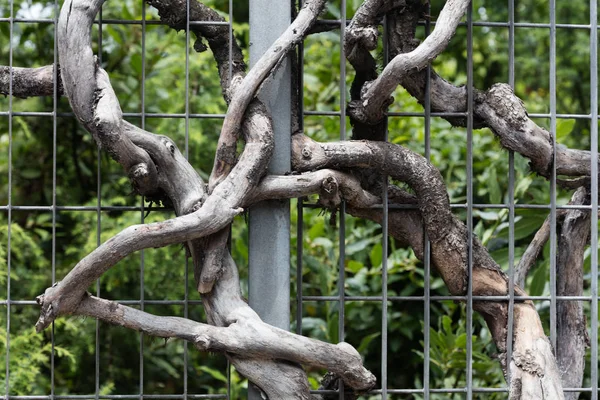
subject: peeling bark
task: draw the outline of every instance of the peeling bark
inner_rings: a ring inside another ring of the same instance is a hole
[[[41,96],[52,96],[54,93],[54,65],[43,66],[45,67],[33,68],[26,68],[12,67],[12,75],[8,66],[0,66],[0,95],[9,95],[9,90],[16,97],[23,98]],[[58,97],[63,94],[62,80],[60,78],[60,69],[57,73],[59,77],[57,84]],[[12,87],[9,89],[11,78],[12,80]]]
[[[564,386],[573,388],[582,386],[585,367],[585,353],[590,344],[587,332],[585,316],[582,301],[573,301],[557,300],[557,327],[556,354],[559,368]],[[583,272],[584,254],[590,233],[590,225],[591,213],[587,210],[566,210],[558,235],[557,274],[557,296],[583,296]],[[575,193],[570,203],[572,205],[582,205],[589,204],[589,192],[584,188],[580,188]],[[579,392],[570,392],[565,394],[565,400],[575,400],[579,398]]]

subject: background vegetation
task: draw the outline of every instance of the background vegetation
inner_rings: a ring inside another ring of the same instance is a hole
[[[38,314],[37,306],[17,304],[0,310],[0,366],[8,355],[10,395],[32,395],[55,394],[93,394],[98,386],[100,394],[166,394],[187,393],[230,393],[232,399],[241,398],[247,384],[232,370],[228,389],[229,368],[223,356],[199,353],[177,341],[166,342],[87,319],[61,318],[53,329],[37,335],[33,327]],[[190,52],[187,88],[185,63],[186,35],[158,24],[113,24],[114,19],[158,21],[154,9],[143,9],[141,0],[124,0],[105,3],[102,30],[95,26],[96,48],[129,120],[174,139],[203,177],[209,175],[222,118],[156,118],[155,113],[225,114],[216,68],[210,52]],[[92,139],[73,119],[66,99],[58,99],[56,128],[50,114],[15,114],[9,136],[9,98],[0,98],[0,203],[25,206],[83,206],[140,206],[119,166],[98,150]],[[9,226],[7,211],[0,212],[0,300],[8,300],[8,262],[10,258],[10,300],[32,300],[99,244],[130,224],[172,217],[170,210],[153,210],[145,219],[139,210],[106,211],[59,209],[53,219],[52,211],[13,209]],[[390,388],[422,388],[424,328],[430,330],[431,388],[456,388],[465,386],[466,347],[465,306],[454,302],[432,301],[430,327],[424,327],[423,301],[389,302],[387,362]],[[96,289],[107,299],[144,300],[143,309],[159,314],[205,319],[200,304],[184,305],[183,299],[199,300],[191,282],[187,282],[185,253],[179,245],[131,255],[101,279]],[[558,120],[557,141],[574,148],[589,149],[589,121],[570,114],[589,114],[589,30],[559,28],[557,35],[557,113],[569,116]],[[302,222],[292,202],[292,249],[296,249],[296,225],[303,223],[303,296],[338,294],[339,231],[319,209],[304,209]],[[308,37],[304,47],[304,108],[308,111],[340,111],[340,41],[339,30]],[[509,29],[504,25],[480,26],[478,22],[507,22],[507,2],[474,1],[474,82],[482,90],[497,82],[508,82]],[[549,112],[549,29],[542,27],[517,27],[515,38],[515,91],[524,101],[530,114]],[[345,220],[345,294],[352,296],[381,296],[381,228],[347,216]],[[486,129],[473,134],[474,195],[476,204],[503,204],[508,202],[508,155]],[[14,22],[11,52],[9,22],[0,22],[0,65],[10,65],[28,67],[47,65],[55,60],[53,24]],[[454,128],[440,118],[431,119],[431,159],[445,177],[452,203],[465,204],[467,182],[466,129]],[[345,303],[344,339],[359,349],[368,368],[378,374],[381,369],[381,303],[349,301]],[[388,296],[424,295],[424,268],[411,251],[391,243],[388,256]],[[503,268],[508,269],[508,210],[490,207],[475,210],[475,232]],[[473,335],[474,387],[501,387],[504,383],[489,332],[476,317]],[[322,340],[339,342],[339,306],[335,301],[305,302],[302,318],[302,333]],[[516,204],[550,204],[550,184],[530,172],[525,160],[516,155]],[[462,26],[446,52],[433,63],[439,74],[457,85],[466,83],[466,27]],[[419,116],[390,116],[390,140],[424,153],[424,119]],[[549,212],[542,209],[516,209],[515,248],[517,260]],[[320,141],[340,138],[340,117],[305,115],[305,132]],[[247,234],[245,218],[238,218],[234,226],[232,249],[245,285],[247,281]],[[588,24],[589,8],[585,0],[558,2],[557,23]],[[13,1],[16,18],[55,18],[54,1]],[[516,22],[549,23],[548,2],[535,0],[516,4]],[[547,248],[525,286],[531,295],[548,295],[549,252]],[[53,98],[12,99],[12,112],[53,112]],[[244,48],[248,48],[247,2],[234,2],[235,35]],[[397,90],[392,112],[419,113],[423,110],[404,90]],[[433,273],[430,294],[448,294],[440,278]],[[339,0],[330,2],[325,18],[341,18]],[[0,0],[0,18],[10,17],[11,0]],[[227,15],[227,0],[204,1]],[[346,14],[350,18],[362,1],[348,0]],[[543,320],[548,321],[548,302],[537,303]],[[0,394],[6,391],[5,369],[0,367]],[[348,64],[345,84],[347,93],[354,75]],[[565,204],[571,194],[559,191],[557,204]],[[323,371],[311,371],[312,384],[316,386]],[[505,398],[504,394],[477,394],[477,398]],[[431,14],[435,16],[444,2],[433,1]],[[389,395],[393,399],[420,398],[416,395]],[[439,395],[439,399],[462,399],[464,395]],[[173,304],[153,304],[152,300],[174,300]],[[539,118],[539,124],[549,127],[549,118]],[[291,291],[298,289],[293,270]],[[465,219],[464,209],[457,207],[456,214]],[[585,282],[591,278],[588,259]],[[351,137],[351,126],[347,122],[347,137]],[[56,164],[56,185],[52,180]]]

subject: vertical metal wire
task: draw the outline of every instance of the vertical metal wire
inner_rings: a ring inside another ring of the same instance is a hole
[[[338,304],[339,308],[338,317],[338,340],[341,342],[345,340],[345,328],[344,324],[345,320],[345,224],[345,202],[340,206],[339,242],[340,250],[339,265],[338,292],[339,300]],[[346,0],[341,0],[340,11],[340,83],[339,87],[340,93],[340,140],[346,140],[346,70],[344,45],[346,24]],[[339,399],[344,400],[344,384],[339,384]]]
[[[515,180],[514,153],[511,149],[508,154],[509,158],[509,174],[508,191],[509,213],[509,229],[508,268],[509,283],[508,292],[509,296],[507,329],[506,352],[507,366],[506,370],[507,382],[510,387],[510,361],[512,358],[513,345],[514,311],[514,269],[515,247],[515,196],[514,194]],[[508,76],[509,84],[514,91],[515,76],[514,75],[515,39],[514,0],[509,0],[508,5],[509,39]]]
[[[13,142],[12,131],[13,105],[12,99],[13,81],[13,40],[14,18],[14,6],[13,1],[10,1],[9,10],[10,8],[9,19],[9,81],[8,104],[8,186],[7,201],[8,205],[7,216],[7,280],[6,309],[6,356],[5,391],[6,389],[5,397],[7,400],[10,393],[10,348],[11,294],[11,266],[12,206],[12,146]]]
[[[296,232],[297,236],[296,241],[296,334],[302,334],[303,301],[302,285],[303,279],[302,271],[303,273],[303,220],[304,216],[303,209],[303,203],[302,199],[298,199],[296,208],[297,212],[297,221]]]
[[[146,77],[145,73],[146,59],[146,25],[145,4],[144,0],[141,0],[141,9],[142,17],[141,26],[142,30],[141,45],[141,81],[141,99],[140,103],[141,111],[141,128],[145,130],[145,81]],[[145,250],[140,250],[140,273],[139,277],[140,281],[139,285],[140,295],[140,310],[144,311],[145,305]],[[143,398],[144,390],[144,336],[143,332],[139,332],[139,366],[140,370],[139,383],[140,399]],[[141,196],[140,201],[140,223],[145,224],[145,201],[144,196]]]
[[[101,169],[102,161],[99,147],[96,151],[97,165],[97,177],[96,222],[96,246],[99,247],[101,243],[101,212],[102,202],[101,198],[102,176]],[[98,400],[100,395],[100,321],[96,319],[95,326],[95,399]],[[101,8],[98,15],[99,24],[98,25],[99,29],[98,34],[98,59],[99,65],[102,65],[102,53],[103,13]],[[96,282],[96,296],[100,297],[101,293],[100,286],[101,277]]]
[[[472,275],[473,271],[473,36],[472,3],[468,6],[467,15],[467,96],[468,100],[467,121],[467,219],[468,241],[468,273],[466,321],[467,340],[466,345],[466,399],[471,400],[473,397],[473,373],[472,368],[473,352],[472,343],[473,321]]]
[[[382,188],[382,251],[382,307],[381,316],[382,320],[381,331],[382,344],[381,342],[381,377],[382,399],[387,399],[388,391],[388,373],[387,369],[388,357],[388,323],[387,319],[388,311],[388,219],[389,210],[388,201],[388,177],[384,174]],[[390,56],[389,51],[389,38],[387,13],[383,22],[383,49],[384,65],[388,64]],[[384,140],[387,142],[389,138],[388,131],[388,119],[386,115],[385,121],[384,134]]]
[[[430,330],[431,320],[431,268],[430,243],[425,229],[423,233],[424,239],[423,259],[424,269],[424,319],[423,324],[424,346],[423,352],[424,356],[423,364],[423,396],[424,400],[430,400]],[[427,161],[431,161],[431,99],[430,86],[432,67],[428,63],[426,71],[426,78],[424,110],[425,115],[424,122],[425,141],[424,145],[425,157]],[[431,23],[430,18],[426,18],[425,23],[425,35],[428,36],[431,31]],[[427,8],[427,15],[431,15],[431,5],[428,1]]]
[[[598,24],[597,0],[590,0],[590,97],[591,125],[590,129],[591,141],[591,203],[592,207],[591,212],[591,312],[591,372],[592,400],[598,400],[598,303],[598,195],[598,143]]]
[[[58,56],[57,37],[58,7],[57,0],[54,1],[54,29],[53,54],[53,84],[52,107],[52,129],[53,133],[52,140],[52,219],[51,223],[52,227],[51,260],[51,279],[53,285],[56,280],[56,211],[57,204],[56,200],[57,184],[57,117],[58,91]],[[50,363],[51,375],[50,379],[51,387],[51,399],[55,394],[55,323],[52,321],[51,330],[51,342]]]
[[[556,163],[554,162],[556,155],[556,134],[552,135],[553,153],[552,172],[550,186],[551,229],[550,238],[550,283],[549,281],[551,299],[550,302],[550,338],[553,349],[556,349],[557,331],[556,278],[556,262],[557,248],[556,225]],[[550,10],[550,57],[549,80],[550,102],[550,132],[556,132],[556,12],[556,0],[550,0],[549,4]]]
[[[190,38],[190,0],[186,0],[186,39],[185,50],[186,56],[185,79],[185,155],[186,159],[189,159],[189,120],[190,116],[189,81],[189,56],[190,50],[189,46]],[[189,313],[189,309],[188,305],[189,301],[189,291],[188,284],[190,263],[188,258],[185,256],[184,268],[184,318],[188,318]],[[184,349],[184,354],[183,389],[184,400],[188,398],[188,377],[189,349],[188,342],[184,341],[183,345]],[[228,395],[230,390],[229,386],[230,382],[229,367],[227,380],[228,386]],[[231,8],[229,11],[231,18]],[[231,56],[231,48],[230,50],[230,58]]]
[[[303,304],[303,242],[304,235],[303,230],[304,227],[303,222],[304,215],[303,210],[303,201],[301,197],[297,201],[297,232],[296,247],[297,251],[296,270],[296,299],[297,303],[296,320],[296,333],[301,334],[302,330]],[[303,132],[304,126],[304,81],[303,76],[304,54],[304,46],[302,41],[298,46],[297,75],[298,86],[297,91],[298,95],[297,100],[299,129]],[[298,8],[301,9],[303,4],[303,0],[298,0]]]

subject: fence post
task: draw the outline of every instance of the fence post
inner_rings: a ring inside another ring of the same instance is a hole
[[[251,208],[249,212],[249,304],[265,322],[283,329],[289,329],[290,311],[290,216],[289,201],[267,201]],[[270,174],[281,174],[290,171],[291,90],[291,70],[289,62],[284,62],[277,70],[271,81],[266,83],[261,90],[259,97],[271,112],[275,137],[275,152],[269,168]],[[270,0],[250,0],[249,7],[250,35],[250,66],[254,65],[260,57],[291,23],[291,5],[287,2],[274,2]],[[258,391],[249,388],[249,399],[255,400],[262,399]]]

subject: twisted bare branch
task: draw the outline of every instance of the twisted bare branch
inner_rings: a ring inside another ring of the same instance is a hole
[[[222,128],[217,148],[214,166],[209,181],[209,191],[213,190],[216,186],[229,172],[235,163],[236,155],[236,146],[239,134],[239,127],[247,107],[264,81],[275,67],[281,62],[288,52],[302,40],[311,26],[313,25],[324,6],[326,0],[310,0],[305,2],[302,9],[292,23],[286,30],[271,46],[260,59],[240,84],[234,88],[234,94],[231,100]]]
[[[165,338],[178,338],[191,342],[201,351],[234,353],[248,358],[265,359],[272,358],[288,360],[319,368],[324,368],[342,377],[346,384],[358,390],[370,388],[374,383],[374,376],[363,367],[360,356],[353,347],[343,342],[336,345],[296,335],[264,323],[255,315],[252,319],[243,314],[226,327],[213,326],[196,322],[185,318],[156,316],[149,313],[92,296],[87,296],[81,302],[73,314],[77,315],[88,316],[154,336]]]
[[[294,168],[300,171],[331,167],[342,168],[372,168],[408,184],[415,192],[424,227],[431,242],[432,261],[452,294],[461,295],[466,293],[468,279],[472,280],[472,295],[507,295],[509,280],[478,240],[473,238],[473,274],[470,278],[467,274],[468,235],[465,225],[452,215],[445,186],[439,172],[423,157],[403,147],[389,143],[367,142],[317,143],[302,135],[294,135],[293,140],[293,154],[292,161]],[[515,303],[514,338],[507,338],[508,303],[504,302],[478,301],[472,305],[485,319],[495,342],[501,354],[503,367],[510,369],[511,383],[511,399],[521,399],[521,393],[550,393],[545,399],[564,399],[559,374],[552,350],[532,302]],[[510,360],[506,359],[506,340],[513,340],[513,354]],[[526,294],[521,288],[515,287],[515,295]]]
[[[429,62],[437,57],[445,48],[454,34],[460,20],[471,2],[467,0],[448,0],[440,14],[434,30],[418,47],[409,53],[396,55],[384,69],[381,74],[375,81],[368,83],[363,87],[361,101],[354,101],[349,104],[349,111],[353,118],[360,121],[375,124],[384,118],[387,108],[391,104],[390,97],[403,78],[414,70],[420,70],[426,67]]]

